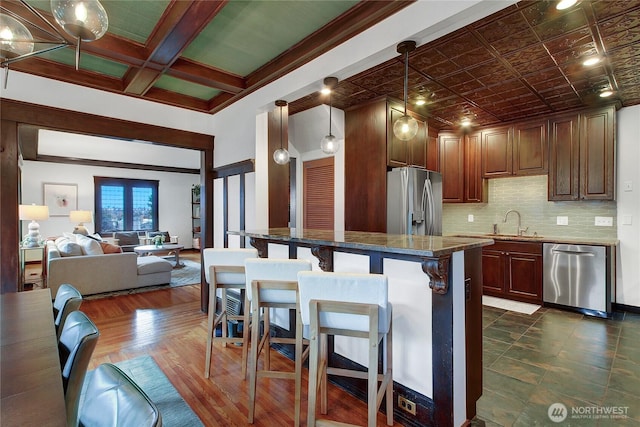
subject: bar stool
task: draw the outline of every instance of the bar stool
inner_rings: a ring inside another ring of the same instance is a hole
[[[311,263],[307,260],[285,259],[267,259],[247,259],[245,263],[247,287],[247,299],[251,308],[251,323],[249,323],[248,310],[245,311],[245,326],[250,324],[251,334],[249,365],[250,384],[249,389],[249,399],[248,422],[253,423],[254,419],[257,377],[287,378],[295,380],[295,426],[300,426],[300,412],[302,363],[307,353],[303,353],[303,330],[299,310],[297,284],[297,276],[300,271],[311,271]],[[269,312],[270,308],[281,308],[295,310],[296,327],[295,338],[270,337],[270,319]],[[295,367],[293,372],[273,371],[270,367],[270,343],[282,343],[295,344]],[[264,369],[258,370],[258,358],[264,349]],[[261,337],[260,319],[261,311],[263,320],[263,332]]]
[[[244,320],[242,315],[232,315],[227,312],[227,289],[234,289],[241,293],[246,287],[244,268],[245,259],[257,258],[258,254],[256,249],[250,248],[244,249],[214,248],[204,248],[203,253],[203,261],[205,272],[205,278],[209,285],[208,327],[207,336],[207,346],[204,377],[209,379],[210,373],[211,357],[214,340],[221,341],[226,348],[226,343],[243,343],[242,366],[242,377],[246,376],[248,332],[247,324],[243,325],[243,337],[228,337],[227,333],[230,322]],[[221,298],[220,314],[216,315],[216,305],[218,290],[220,290]],[[221,324],[222,337],[215,337],[216,327]],[[249,309],[245,302],[245,312]]]
[[[383,275],[315,272],[301,272],[298,276],[298,282],[302,324],[310,327],[309,336],[310,348],[309,363],[308,414],[307,427],[316,427],[316,405],[318,386],[321,393],[321,414],[327,414],[327,374],[367,379],[368,383],[367,403],[368,407],[368,427],[376,427],[376,414],[386,393],[387,425],[393,425],[392,335],[392,308],[388,300],[388,288],[387,277]],[[369,356],[367,372],[333,368],[328,366],[327,343],[327,335],[336,335],[356,337],[368,339]],[[382,343],[382,374],[378,374],[378,348]],[[334,425],[351,425],[333,422]],[[318,420],[318,425],[323,421],[328,420]]]

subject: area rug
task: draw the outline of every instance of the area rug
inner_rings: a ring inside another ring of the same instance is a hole
[[[541,307],[539,305],[531,304],[517,301],[509,300],[488,296],[482,296],[482,304],[488,306],[530,315],[534,313]]]
[[[157,406],[161,414],[163,427],[203,426],[203,424],[177,391],[155,362],[151,356],[142,356],[114,364],[122,370],[140,387]],[[84,385],[87,385],[94,371],[89,371],[86,376]],[[84,389],[81,398],[81,406],[84,396]]]
[[[173,287],[189,285],[195,284],[199,284],[201,279],[201,267],[200,263],[191,260],[181,259],[181,263],[185,265],[180,268],[175,268],[172,270],[170,286]]]

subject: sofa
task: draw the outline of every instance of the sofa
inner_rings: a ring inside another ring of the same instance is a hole
[[[168,260],[154,256],[139,257],[134,252],[122,252],[120,247],[85,236],[66,234],[56,239],[46,241],[46,284],[54,296],[61,284],[68,283],[74,286],[84,295],[89,295],[101,293],[170,283],[173,266]]]
[[[104,239],[108,240],[121,247],[123,252],[134,252],[134,247],[142,245],[151,244],[151,238],[157,235],[163,235],[165,238],[165,242],[172,242],[177,243],[177,236],[170,236],[169,232],[163,231],[119,231],[111,233],[104,233],[100,236]]]

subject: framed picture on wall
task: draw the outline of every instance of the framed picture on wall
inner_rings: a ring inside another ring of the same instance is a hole
[[[44,205],[48,205],[50,216],[69,216],[71,210],[77,210],[77,184],[45,183],[43,184]]]

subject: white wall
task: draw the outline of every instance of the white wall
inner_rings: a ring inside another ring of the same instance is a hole
[[[617,219],[619,240],[616,299],[616,303],[639,307],[640,305],[640,198],[638,194],[640,190],[640,139],[640,104],[632,107],[622,108],[617,112],[617,186],[616,190],[618,219]],[[625,183],[631,183],[633,191],[624,191]]]
[[[321,105],[314,108],[295,114],[289,118],[289,135],[290,143],[299,154],[299,163],[297,169],[297,191],[296,222],[298,228],[302,228],[304,215],[303,198],[304,179],[303,174],[303,162],[330,157],[319,149],[321,140],[328,132],[329,121],[328,106]],[[344,111],[333,108],[332,113],[332,133],[338,140],[340,148],[334,156],[334,230],[339,231],[344,231],[344,196],[345,192],[344,181],[345,148],[344,131]]]
[[[78,184],[78,209],[94,211],[94,176],[102,176],[126,178],[159,180],[159,229],[169,231],[171,235],[179,235],[179,244],[184,244],[185,248],[192,248],[191,211],[191,185],[199,182],[199,175],[168,173],[163,172],[87,166],[30,161],[25,161],[22,170],[22,204],[43,204],[43,183],[59,183]],[[64,232],[72,232],[75,224],[70,222],[69,217],[51,217],[47,220],[40,221],[40,232],[43,237],[60,235]],[[95,231],[94,224],[84,224],[91,234]],[[23,236],[26,232],[27,221],[23,221]]]

